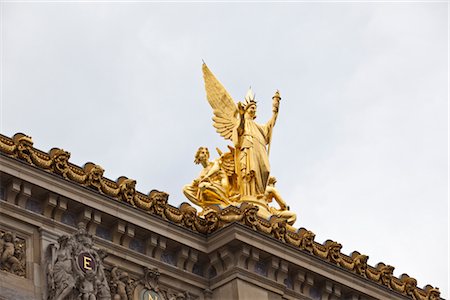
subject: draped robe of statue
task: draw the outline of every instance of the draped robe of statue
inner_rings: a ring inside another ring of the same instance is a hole
[[[183,194],[193,203],[201,207],[206,207],[210,205],[219,204],[229,205],[228,196],[228,188],[229,184],[226,175],[218,166],[218,160],[211,162],[208,161],[197,179],[190,184],[183,186]],[[200,182],[206,178],[210,178],[205,182]]]
[[[263,125],[256,123],[251,117],[245,117],[243,132],[241,136],[238,135],[238,131],[237,128],[233,134],[233,141],[237,149],[240,149],[239,158],[239,166],[241,171],[241,175],[243,187],[243,196],[255,196],[264,194],[270,173],[270,167],[267,146],[269,144],[272,130],[275,122],[275,118],[273,118]]]
[[[251,201],[263,197],[270,173],[270,168],[268,156],[268,147],[270,143],[273,128],[277,118],[279,103],[281,99],[278,90],[273,97],[272,118],[264,125],[257,124],[254,120],[256,117],[256,104],[255,97],[250,88],[243,103],[238,101],[237,105],[223,86],[212,73],[204,63],[203,70],[207,99],[213,110],[213,125],[218,133],[227,140],[231,140],[235,147],[235,171],[241,197],[241,201]]]

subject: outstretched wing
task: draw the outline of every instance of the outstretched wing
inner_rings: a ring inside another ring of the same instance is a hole
[[[237,117],[238,113],[237,107],[234,101],[223,86],[209,69],[204,62],[202,68],[204,77],[207,99],[213,110],[214,115],[212,119],[214,121],[213,125],[219,134],[226,139],[231,139],[233,130],[238,126],[239,122]]]

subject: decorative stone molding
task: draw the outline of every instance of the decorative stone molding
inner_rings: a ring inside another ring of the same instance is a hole
[[[12,273],[18,276],[25,277],[26,275],[26,244],[25,240],[16,236],[16,234],[9,231],[4,231],[0,230],[0,270]]]
[[[200,216],[190,204],[184,203],[178,208],[171,206],[168,202],[169,194],[154,189],[146,195],[135,190],[136,181],[122,176],[116,182],[104,177],[104,168],[89,162],[82,167],[69,163],[70,153],[56,147],[47,153],[34,148],[31,137],[19,133],[10,138],[0,135],[0,154],[16,159],[56,175],[75,184],[92,189],[93,192],[107,196],[113,201],[117,201],[199,233],[207,235],[234,222],[239,223],[312,255],[391,290],[417,300],[439,299],[440,295],[439,289],[428,285],[422,289],[417,286],[417,280],[406,275],[397,279],[393,274],[394,267],[380,263],[375,268],[367,264],[369,257],[355,251],[349,256],[341,253],[342,245],[334,241],[329,240],[322,244],[315,242],[315,233],[303,228],[297,229],[287,224],[286,220],[273,216],[268,220],[258,217],[258,207],[245,202],[238,207],[232,206],[223,209],[214,206]],[[6,201],[24,207],[31,194],[30,185],[14,178],[6,187]],[[67,200],[60,197],[49,196],[43,213],[59,221],[67,210]],[[165,253],[166,241],[160,237],[152,236],[147,239],[145,254],[160,260]],[[113,231],[113,241],[127,247],[134,236],[134,227],[119,223]],[[210,254],[211,263],[218,274],[228,269],[231,263],[229,252]],[[185,249],[180,249],[176,254],[179,258],[174,264],[186,269],[191,269],[197,260],[196,254],[187,253]],[[237,260],[240,266],[245,262],[249,268],[255,268],[259,262],[258,253],[245,250]],[[90,233],[96,232],[96,225],[101,222],[100,214],[87,213],[82,216],[90,219],[88,228]],[[275,269],[280,275],[270,275],[280,282],[287,277],[285,265],[278,266],[273,261],[268,271]],[[297,279],[302,282],[301,289],[306,290],[310,287],[309,279],[301,276]],[[55,253],[59,248],[55,246]],[[250,255],[247,260],[245,255]]]

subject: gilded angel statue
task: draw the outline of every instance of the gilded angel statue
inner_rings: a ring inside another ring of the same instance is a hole
[[[217,204],[224,207],[230,205],[238,205],[243,202],[249,202],[258,206],[264,211],[263,216],[274,215],[288,218],[291,224],[294,219],[291,214],[269,211],[268,203],[272,201],[273,193],[267,193],[268,189],[274,189],[269,184],[270,172],[269,155],[272,132],[277,119],[281,97],[277,90],[273,97],[272,116],[266,124],[255,123],[257,105],[253,91],[249,89],[244,101],[236,103],[223,86],[203,62],[203,73],[207,99],[213,110],[213,125],[222,137],[232,142],[233,146],[229,146],[230,151],[225,153],[218,150],[220,157],[213,161],[209,161],[209,151],[204,147],[200,147],[195,158],[195,162],[202,165],[203,169],[199,177],[190,184],[184,186],[183,192],[188,199],[204,209],[211,205]],[[281,207],[281,211],[288,211],[287,207]]]
[[[205,64],[203,64],[203,70],[207,99],[213,110],[213,125],[221,136],[228,140],[231,140],[234,145],[235,151],[235,171],[237,175],[239,189],[240,187],[241,200],[254,198],[264,195],[268,181],[270,172],[270,166],[268,156],[272,133],[273,128],[276,122],[281,98],[278,90],[273,97],[273,114],[270,120],[265,124],[259,124],[255,122],[257,105],[254,95],[250,88],[247,94],[244,102],[235,103],[233,99],[222,85],[215,77]]]

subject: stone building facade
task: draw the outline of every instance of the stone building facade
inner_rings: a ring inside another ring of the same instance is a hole
[[[32,138],[22,134],[16,134],[11,138],[0,135],[0,299],[88,299],[143,299],[339,299],[359,300],[380,299],[441,299],[439,290],[429,285],[419,288],[415,279],[403,274],[400,278],[393,276],[394,267],[380,263],[374,267],[367,264],[368,257],[355,251],[350,255],[343,254],[339,243],[329,240],[322,244],[314,241],[314,233],[303,228],[295,229],[276,217],[266,220],[257,217],[255,206],[243,204],[239,207],[218,208],[200,218],[192,206],[184,202],[179,208],[168,204],[168,194],[154,189],[146,195],[135,190],[136,181],[123,177],[115,181],[105,178],[102,167],[89,163],[81,167],[69,163],[70,153],[55,148],[47,153],[34,148]]]

